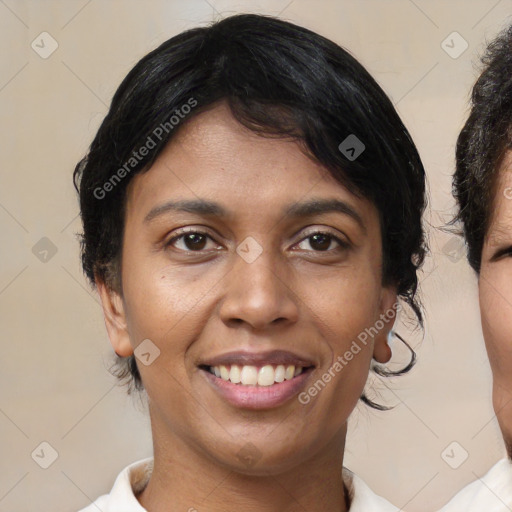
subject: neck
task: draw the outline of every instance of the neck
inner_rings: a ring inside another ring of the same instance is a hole
[[[297,466],[276,473],[269,464],[256,475],[242,473],[214,460],[202,451],[189,446],[184,440],[165,432],[152,422],[154,453],[154,468],[146,488],[137,497],[142,506],[149,512],[166,512],[170,510],[222,512],[243,510],[247,512],[302,512],[306,510],[313,512],[345,512],[349,509],[346,490],[342,478],[342,468],[346,426],[338,432],[331,442],[321,448],[320,452]]]

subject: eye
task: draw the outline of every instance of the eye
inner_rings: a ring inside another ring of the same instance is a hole
[[[495,252],[495,253],[492,257],[492,261],[495,261],[503,257],[511,257],[512,255],[512,246],[510,246],[501,249]]]
[[[319,231],[311,233],[297,244],[301,250],[312,250],[315,252],[328,252],[330,253],[340,251],[349,248],[350,244],[331,233],[323,231]],[[165,243],[165,247],[172,247],[184,252],[201,252],[207,250],[208,241],[215,242],[211,236],[205,232],[197,230],[187,230],[174,236]],[[310,248],[303,246],[308,244]],[[219,249],[218,245],[214,248]],[[336,247],[333,248],[333,242]]]
[[[189,231],[182,232],[173,237],[167,242],[165,243],[165,247],[171,246],[186,252],[199,252],[204,250],[209,240],[214,241],[207,233],[196,230],[187,230]]]
[[[331,233],[323,231],[319,231],[311,233],[298,244],[299,246],[307,242],[312,249],[316,252],[334,252],[343,250],[349,248],[350,244],[336,236]],[[333,242],[339,246],[333,249],[329,249],[332,245]],[[303,247],[302,250],[310,250]]]

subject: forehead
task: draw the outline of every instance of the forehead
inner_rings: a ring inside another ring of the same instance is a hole
[[[360,209],[364,221],[378,216],[376,209],[370,201],[355,196],[329,174],[326,168],[306,155],[297,142],[279,137],[263,136],[248,129],[235,120],[226,104],[222,103],[209,110],[196,115],[184,124],[157,159],[150,170],[134,177],[128,189],[128,210],[148,211],[156,203],[171,199],[200,198],[214,200],[225,205],[228,209],[247,216],[280,210],[282,205],[299,201],[308,196],[337,197]]]
[[[488,241],[489,245],[499,245],[503,238],[509,239],[512,234],[512,151],[508,151],[496,176],[496,182],[493,191],[492,208],[490,216],[490,221],[488,233]]]
[[[162,155],[162,160],[167,160],[182,168],[178,161],[192,164],[187,169],[187,176],[192,179],[198,174],[211,176],[216,181],[224,179],[233,185],[255,183],[260,186],[264,178],[271,182],[277,183],[287,178],[295,178],[296,182],[305,177],[310,184],[317,183],[321,178],[329,179],[330,175],[323,166],[306,156],[296,141],[266,134],[259,134],[246,128],[235,119],[226,103],[222,102],[211,109],[192,118],[169,144]],[[223,172],[208,173],[208,167],[212,168]]]

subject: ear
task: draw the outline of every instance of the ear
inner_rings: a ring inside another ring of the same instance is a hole
[[[383,287],[382,290],[379,310],[380,316],[376,323],[380,328],[382,322],[383,326],[374,338],[374,347],[373,358],[380,363],[386,363],[392,358],[392,352],[388,342],[388,336],[392,329],[396,318],[397,310],[397,294],[396,289],[393,285],[388,287]]]
[[[128,334],[126,318],[123,301],[120,294],[110,289],[103,280],[96,278],[95,281],[100,297],[102,305],[107,332],[112,346],[118,356],[127,357],[133,354],[133,351]]]

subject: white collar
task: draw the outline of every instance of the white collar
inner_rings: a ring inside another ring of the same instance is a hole
[[[496,463],[483,477],[469,484],[453,497],[451,501],[442,508],[439,512],[458,512],[462,511],[467,512],[510,512],[512,509],[512,464],[508,459],[504,458]]]
[[[148,512],[140,504],[135,495],[144,489],[151,475],[153,468],[153,458],[147,458],[133,463],[123,469],[116,479],[111,491],[108,495],[101,496],[93,503],[79,512]],[[363,480],[349,470],[344,467],[343,472],[343,478],[349,490],[351,501],[350,512],[398,512],[399,509],[395,507],[383,498],[373,493]]]

